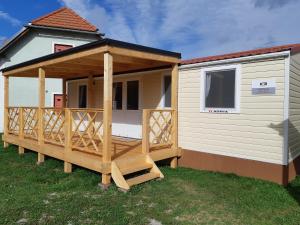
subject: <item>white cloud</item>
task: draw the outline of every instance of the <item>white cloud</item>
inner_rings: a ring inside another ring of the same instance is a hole
[[[63,4],[73,9],[87,19],[100,28],[100,31],[105,33],[107,37],[170,50],[182,52],[183,58],[187,58],[208,55],[218,54],[273,45],[300,42],[300,31],[298,24],[300,17],[298,10],[300,7],[300,0],[229,0],[225,1],[213,0],[167,0],[163,1],[157,0],[105,0],[101,1],[87,0],[58,0]]]
[[[13,17],[7,13],[2,11],[0,11],[0,19],[3,19],[7,21],[12,25],[15,26],[19,26],[21,23],[21,21]]]

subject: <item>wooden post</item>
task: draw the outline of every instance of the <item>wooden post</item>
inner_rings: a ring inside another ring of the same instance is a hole
[[[150,111],[148,109],[144,109],[143,112],[143,116],[142,133],[142,150],[143,154],[145,154],[149,153],[149,119]]]
[[[45,70],[41,68],[40,67],[38,71],[39,79],[39,97],[38,116],[38,143],[40,146],[41,149],[43,144],[44,144],[43,125],[43,109],[45,106]],[[38,152],[38,161],[37,163],[39,164],[44,162],[44,154]]]
[[[171,81],[171,105],[173,112],[172,111],[173,127],[172,138],[173,146],[174,150],[178,151],[178,64],[176,64],[172,66],[172,70],[171,75],[172,76]],[[177,157],[174,157],[171,161],[171,166],[172,168],[176,168],[177,166],[177,161],[178,161]]]
[[[112,133],[112,96],[113,74],[113,58],[111,54],[107,52],[104,55],[104,95],[103,104],[104,108],[103,117],[103,163],[110,163],[111,161]],[[110,174],[102,174],[102,185],[107,186],[111,183],[111,178]]]
[[[63,108],[66,108],[67,106],[67,84],[66,79],[63,79],[62,83],[63,97]]]
[[[93,75],[89,75],[88,78],[88,108],[92,108],[95,107],[94,96],[94,82]]]
[[[24,140],[24,109],[25,108],[21,107],[19,109],[19,138],[21,142]],[[24,154],[24,147],[20,146],[19,145],[18,150],[19,154]]]
[[[72,130],[71,117],[71,110],[67,108],[65,110],[65,120],[64,124],[65,134],[65,155],[69,155],[67,154],[70,153],[71,149],[71,134]],[[70,162],[66,161],[64,161],[64,172],[67,173],[71,173],[72,171],[72,164]]]
[[[8,134],[8,115],[9,99],[9,77],[5,76],[4,77],[4,139],[6,139]],[[4,148],[7,148],[8,146],[8,144],[5,140],[4,142]]]

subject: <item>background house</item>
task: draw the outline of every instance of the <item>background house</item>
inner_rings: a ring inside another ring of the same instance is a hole
[[[300,101],[300,44],[295,44],[235,53],[224,55],[193,59],[183,61],[180,69],[179,90],[179,146],[184,149],[183,156],[180,161],[180,165],[194,168],[232,173],[269,180],[282,184],[286,184],[300,172]]]
[[[64,7],[51,13],[34,20],[24,26],[24,28],[9,41],[0,48],[0,63],[2,69],[28,60],[36,58],[66,49],[95,41],[101,39],[101,35],[96,27],[85,20],[69,8]],[[10,105],[29,106],[37,105],[38,99],[38,95],[33,95],[30,93],[38,91],[37,79],[33,78],[24,80],[23,78],[12,78],[10,84]],[[62,83],[60,79],[46,79],[46,106],[50,106],[54,104],[54,95],[62,92]],[[0,97],[1,101],[0,106],[0,117],[2,122],[4,109],[3,108],[3,78],[1,73],[0,75]],[[1,121],[0,126],[0,132],[3,132],[3,124]],[[60,95],[56,95],[59,102]]]

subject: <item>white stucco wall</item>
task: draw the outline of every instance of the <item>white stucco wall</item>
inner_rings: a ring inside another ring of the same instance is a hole
[[[75,47],[84,44],[97,40],[97,37],[88,34],[64,32],[42,30],[40,31],[31,31],[26,35],[7,52],[6,57],[6,61],[3,66],[3,68],[7,67],[46,55],[53,53],[53,49],[54,43],[65,44],[70,44]],[[38,102],[38,84],[36,78],[10,78],[9,83],[9,106],[37,106]],[[60,79],[46,79],[46,89],[45,100],[46,106],[51,106],[52,104],[53,93],[62,93],[62,83]],[[0,105],[0,116],[1,120],[0,127],[0,132],[3,132],[3,82],[2,73],[0,83],[1,83],[0,96],[1,100]]]

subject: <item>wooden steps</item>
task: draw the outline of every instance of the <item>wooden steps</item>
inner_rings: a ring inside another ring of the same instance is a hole
[[[113,161],[111,165],[112,167],[112,177],[114,181],[118,187],[125,190],[129,190],[132,186],[152,180],[158,178],[163,178],[164,176],[149,155],[144,155],[142,154],[137,156]],[[127,175],[133,175],[134,173],[138,173],[138,175],[128,178],[124,177]]]
[[[151,172],[144,174],[127,180],[128,185],[131,187],[131,186],[146,182],[159,177],[158,174]]]

